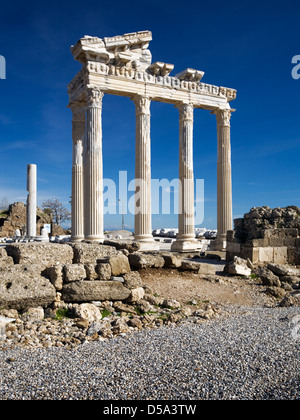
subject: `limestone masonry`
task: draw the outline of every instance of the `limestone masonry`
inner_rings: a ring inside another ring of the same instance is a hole
[[[9,209],[1,214],[0,215],[0,237],[15,237],[15,232],[18,228],[21,235],[26,235],[27,212],[26,205],[22,202],[15,202],[9,206]],[[40,235],[42,227],[46,224],[52,224],[53,222],[52,215],[44,213],[38,206],[36,209],[36,226],[35,228],[38,235]],[[63,233],[62,229],[59,230],[57,226],[55,228],[53,225],[53,234],[59,234]]]
[[[227,248],[226,257],[229,262],[236,256],[246,259],[248,258],[254,263],[266,263],[289,264],[300,265],[300,209],[295,206],[289,206],[285,208],[278,208],[272,209],[266,207],[254,208],[244,215],[244,218],[235,220],[235,230],[227,232]]]
[[[197,273],[210,275],[215,274],[216,270],[214,265],[194,261],[187,264],[183,259],[169,252],[161,253],[146,253],[135,251],[133,246],[130,254],[126,248],[118,251],[114,246],[90,243],[60,244],[31,242],[10,244],[0,248],[0,309],[14,309],[22,311],[38,306],[47,307],[58,302],[76,302],[140,300],[144,297],[144,292],[141,288],[141,280],[138,270],[145,268],[176,268]]]

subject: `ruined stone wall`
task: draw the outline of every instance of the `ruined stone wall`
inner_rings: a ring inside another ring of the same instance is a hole
[[[267,207],[254,208],[242,218],[234,220],[234,230],[227,233],[227,248],[226,257],[227,261],[231,261],[236,256],[246,259],[248,258],[254,263],[264,263],[289,264],[300,265],[300,209],[295,206],[289,206],[285,208],[279,208],[271,209]]]
[[[15,202],[9,206],[8,212],[2,213],[0,220],[0,237],[11,237],[15,235],[15,230],[19,229],[22,235],[26,235],[26,205],[22,202]],[[64,230],[60,226],[54,225],[52,215],[44,213],[40,208],[37,208],[37,235],[40,235],[42,227],[46,224],[51,224],[53,225],[52,232],[53,236],[63,234]]]

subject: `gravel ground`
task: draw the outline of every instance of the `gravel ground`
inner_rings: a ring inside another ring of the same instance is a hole
[[[300,323],[300,308],[256,308],[250,307],[231,314],[229,318],[209,321],[203,324],[197,325],[187,321],[176,326],[162,327],[156,330],[141,331],[125,337],[120,337],[102,342],[86,343],[71,350],[60,348],[35,349],[27,350],[18,348],[0,352],[0,399],[46,399],[50,400],[63,399],[132,400],[171,400],[246,399],[255,400],[282,399],[289,400],[300,399],[300,373],[299,369],[300,341],[299,327]]]

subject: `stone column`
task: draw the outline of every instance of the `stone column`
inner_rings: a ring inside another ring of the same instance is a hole
[[[230,130],[231,109],[220,109],[215,112],[217,119],[218,147],[217,176],[217,239],[215,243],[215,249],[223,250],[226,249],[226,239],[227,231],[232,229],[233,224],[232,217],[232,186],[231,163],[231,153]]]
[[[85,109],[83,103],[72,103],[70,106],[73,114],[72,125],[73,151],[72,178],[72,222],[71,231],[72,229],[71,240],[74,242],[81,242],[84,238],[84,218],[83,207],[84,203],[83,194],[84,194],[83,187],[83,147],[85,132]]]
[[[103,172],[102,149],[102,100],[104,93],[95,87],[87,87],[87,94],[86,123],[86,131],[83,155],[84,167],[84,232],[86,240],[100,242],[104,241],[103,220]]]
[[[34,164],[27,164],[27,189],[28,193],[27,200],[27,233],[26,231],[28,237],[36,237],[36,223],[37,215],[36,211],[37,203],[37,166]]]
[[[148,97],[136,95],[132,98],[136,106],[136,152],[135,175],[136,188],[135,193],[135,240],[139,242],[142,250],[158,249],[159,245],[153,240],[152,231],[151,196],[151,151],[150,128],[150,105],[151,101]]]
[[[193,105],[189,103],[182,103],[178,105],[179,113],[179,196],[179,205],[178,230],[179,230],[176,241],[172,245],[172,250],[177,251],[194,250],[199,248],[199,243],[195,238],[194,215],[194,184],[193,161]]]

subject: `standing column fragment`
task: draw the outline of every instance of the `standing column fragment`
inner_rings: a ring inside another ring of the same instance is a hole
[[[150,128],[150,106],[151,102],[148,97],[136,95],[132,98],[136,106],[136,153],[135,180],[136,184],[135,191],[135,240],[140,243],[141,249],[146,250],[157,249],[160,247],[155,242],[152,235],[151,195],[151,151]]]
[[[100,89],[93,87],[88,87],[87,92],[86,125],[86,132],[83,155],[84,157],[84,227],[85,239],[90,241],[103,242],[104,238],[103,215],[103,169],[102,146],[102,99],[104,94]]]
[[[36,237],[36,224],[37,214],[36,210],[37,202],[37,166],[34,164],[27,164],[27,189],[28,193],[27,200],[27,230],[26,232],[28,237]]]
[[[233,225],[232,206],[232,184],[231,161],[230,121],[232,109],[220,109],[215,112],[217,119],[218,149],[217,172],[217,230],[218,230],[216,243],[215,244],[215,248],[222,250],[226,248],[226,241],[227,231],[232,229]]]
[[[193,160],[193,105],[190,103],[183,103],[178,105],[179,113],[179,205],[178,230],[179,230],[176,241],[172,245],[172,250],[181,251],[198,249],[198,242],[195,238],[194,215],[194,183]]]
[[[84,218],[83,205],[84,201],[83,196],[83,147],[85,132],[85,109],[82,103],[76,102],[70,105],[73,114],[72,125],[73,151],[72,178],[72,213],[71,240],[74,242],[81,242],[84,238]]]

